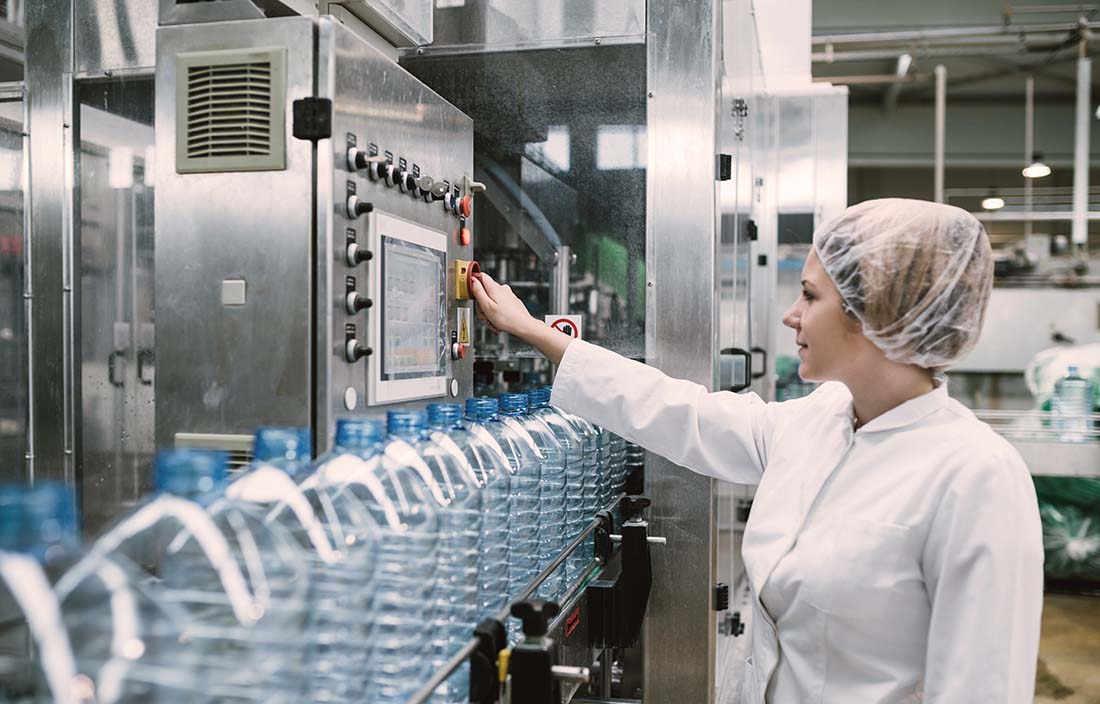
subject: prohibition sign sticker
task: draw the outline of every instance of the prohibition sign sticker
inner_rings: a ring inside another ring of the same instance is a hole
[[[578,315],[569,315],[565,316],[555,315],[547,315],[544,320],[551,327],[575,339],[580,339],[580,332],[582,324],[582,316]]]

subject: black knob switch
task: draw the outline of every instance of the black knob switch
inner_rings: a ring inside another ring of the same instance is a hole
[[[448,184],[441,182],[435,182],[432,186],[430,190],[431,199],[436,201],[443,200],[450,190]]]
[[[522,621],[524,634],[529,638],[545,636],[547,632],[550,621],[560,613],[560,606],[555,602],[539,599],[531,599],[511,605],[511,614]]]
[[[621,501],[620,506],[623,516],[624,521],[639,517],[644,509],[651,505],[651,501],[649,498],[642,496],[626,496]]]
[[[370,261],[373,257],[372,252],[354,242],[348,245],[346,255],[346,259],[349,266],[357,266],[363,262]]]
[[[355,219],[373,211],[373,204],[359,199],[357,195],[349,195],[346,205],[346,213],[349,218]]]
[[[365,169],[370,165],[368,154],[364,151],[350,146],[347,153],[347,164],[350,171],[357,171]]]
[[[396,186],[404,180],[404,171],[393,164],[388,164],[386,167],[386,181],[389,186]]]
[[[361,311],[372,307],[373,303],[371,299],[356,292],[352,291],[346,295],[346,306],[348,313],[353,315]]]
[[[374,352],[371,348],[355,339],[349,339],[346,344],[345,355],[348,362],[353,363],[365,357],[369,356]]]

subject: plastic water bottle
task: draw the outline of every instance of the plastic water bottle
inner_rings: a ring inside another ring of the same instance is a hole
[[[563,539],[563,547],[567,546],[580,535],[589,521],[585,514],[584,499],[585,460],[584,445],[584,438],[571,421],[549,405],[551,394],[551,387],[543,387],[528,392],[530,412],[549,427],[562,446],[565,456],[565,531]],[[578,570],[569,568],[577,560],[572,554],[567,560],[563,594],[573,582]]]
[[[612,491],[614,468],[613,464],[612,433],[604,428],[596,426],[599,436],[599,490],[598,497],[599,509],[605,508],[611,501],[613,495]]]
[[[484,485],[478,567],[478,599],[479,619],[500,612],[507,603],[509,584],[510,484],[511,471],[508,460],[496,438],[485,424],[497,422],[498,399],[479,397],[467,399],[465,405],[468,434],[465,452],[468,461]]]
[[[345,490],[345,480],[361,471],[364,463],[351,455],[347,446],[359,444],[364,433],[371,433],[377,443],[381,441],[385,430],[380,423],[344,419],[337,422],[334,448],[314,462],[313,471],[300,480],[299,487],[323,526],[327,537],[339,557],[334,563],[318,563],[313,588],[310,629],[313,644],[311,682],[311,700],[315,702],[350,702],[359,700],[365,684],[362,676],[368,667],[370,654],[370,616],[373,600],[377,551],[384,532],[355,491]],[[387,501],[378,484],[372,488],[379,501]]]
[[[593,520],[599,508],[599,433],[595,426],[584,419],[551,406],[551,409],[556,411],[570,423],[582,440],[583,457],[582,462],[582,472],[581,501],[583,525]],[[576,550],[569,561],[568,580],[572,583],[581,578],[594,558],[594,540],[588,542],[584,548]]]
[[[618,435],[610,433],[611,447],[611,462],[612,472],[611,495],[614,496],[622,492],[626,481],[626,466],[627,444],[625,439]]]
[[[499,397],[499,426],[501,433],[498,439],[513,470],[511,502],[512,525],[510,534],[509,595],[514,599],[539,575],[541,536],[541,463],[543,458],[536,442],[518,418],[526,412],[526,397],[520,394],[505,393]]]
[[[539,555],[538,572],[543,572],[565,547],[566,529],[566,449],[551,428],[539,418],[529,412],[528,394],[506,394],[500,399],[504,409],[502,420],[506,425],[517,424],[530,435],[539,451],[541,459],[539,481]],[[565,593],[565,570],[559,567],[543,584],[537,593],[548,599],[559,600]]]
[[[42,577],[55,585],[48,593],[55,600],[61,627],[69,644],[77,673],[66,696],[57,701],[96,697],[96,702],[165,701],[171,702],[194,701],[202,695],[195,688],[195,678],[201,674],[201,651],[181,640],[187,620],[183,612],[166,610],[158,603],[156,587],[142,581],[138,568],[122,556],[82,552],[78,542],[72,490],[58,484],[46,483],[29,489],[4,489],[0,504],[3,517],[0,542],[5,549],[19,549],[42,564]],[[52,641],[60,634],[46,632]],[[50,608],[44,601],[39,608]]]
[[[1067,374],[1055,383],[1052,401],[1052,413],[1055,427],[1061,440],[1076,442],[1087,440],[1091,435],[1092,391],[1090,381],[1080,376],[1079,366],[1069,364]]]
[[[397,528],[384,537],[379,548],[376,592],[372,620],[372,659],[364,700],[379,704],[395,704],[406,701],[431,673],[434,655],[435,608],[438,598],[435,579],[438,556],[439,513],[437,507],[445,501],[418,452],[402,436],[418,435],[424,423],[414,417],[421,414],[391,415],[388,419],[388,436],[377,463],[373,450],[365,454],[389,502],[397,512]],[[379,523],[383,525],[392,518],[385,515],[385,507],[373,502],[370,507]]]

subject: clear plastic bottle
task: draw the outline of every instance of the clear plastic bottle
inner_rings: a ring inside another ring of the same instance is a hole
[[[313,637],[311,684],[311,702],[353,702],[359,700],[364,686],[363,674],[369,666],[370,648],[370,612],[373,602],[377,550],[383,532],[365,505],[353,491],[342,491],[342,482],[330,481],[350,464],[353,468],[363,464],[351,456],[345,445],[354,443],[347,436],[360,433],[361,421],[338,420],[334,448],[314,462],[313,471],[300,480],[299,487],[323,526],[327,537],[338,558],[334,563],[317,563],[312,600],[310,631]],[[384,431],[378,423],[377,436],[380,440]],[[289,506],[283,503],[282,510],[289,510]]]
[[[613,476],[614,472],[612,444],[612,433],[604,428],[596,426],[599,436],[599,489],[598,510],[604,508],[611,502],[613,495]]]
[[[590,519],[585,516],[584,492],[585,464],[584,438],[571,421],[549,405],[551,394],[551,387],[543,387],[528,392],[530,413],[548,426],[563,447],[565,458],[565,530],[563,538],[563,548],[571,543],[584,529]],[[567,561],[562,597],[573,583],[577,570],[569,566],[577,560],[572,555]]]
[[[405,702],[431,674],[435,651],[435,615],[438,598],[436,579],[440,517],[438,508],[446,500],[419,453],[402,436],[418,435],[423,426],[422,415],[419,423],[413,417],[421,414],[388,416],[388,436],[378,463],[372,462],[373,471],[399,517],[399,528],[381,541],[378,559],[377,584],[372,628],[373,654],[365,700],[375,704],[396,704]],[[380,524],[387,520],[384,507],[375,503],[370,506]],[[373,460],[373,451],[368,451],[367,459]]]
[[[72,491],[60,485],[48,483],[24,490],[22,501],[22,533],[27,548],[43,565],[45,574],[52,583],[68,640],[72,646],[80,682],[77,688],[95,694],[96,702],[200,702],[207,692],[198,683],[215,671],[205,649],[184,637],[195,624],[187,613],[164,600],[164,590],[125,555],[94,546],[88,551],[79,550]],[[196,520],[210,529],[209,521],[196,506]],[[9,514],[9,506],[2,507],[4,515]],[[213,572],[209,561],[205,571]]]
[[[500,447],[508,463],[510,475],[509,479],[508,588],[508,600],[513,599],[538,576],[539,554],[539,496],[540,458],[538,449],[530,435],[517,423],[503,424],[502,419],[505,409],[501,401],[499,414],[492,419],[481,421],[480,426],[490,434]],[[513,619],[509,619],[509,635],[514,640],[519,634],[518,623]]]
[[[538,417],[530,413],[528,395],[524,394],[506,394],[501,397],[502,411],[502,422],[509,426],[516,424],[530,435],[540,454],[539,495],[539,555],[538,572],[543,572],[565,547],[566,527],[566,448],[558,439],[555,431]],[[547,599],[559,601],[564,594],[566,582],[565,569],[559,568],[543,584],[537,593]]]
[[[1052,414],[1055,428],[1062,441],[1079,442],[1088,439],[1091,434],[1091,416],[1093,407],[1091,382],[1081,376],[1078,365],[1068,365],[1067,375],[1055,382],[1052,400]]]
[[[481,532],[479,544],[478,619],[500,612],[507,603],[509,584],[510,482],[511,472],[508,460],[496,438],[485,424],[497,422],[498,399],[479,397],[467,399],[465,405],[468,436],[465,452],[468,461],[485,486],[483,490]]]
[[[600,509],[599,498],[600,451],[599,442],[599,432],[594,425],[582,418],[550,406],[572,424],[577,433],[582,439],[583,457],[582,514],[585,524],[593,520]],[[581,578],[594,558],[594,541],[589,541],[585,547],[577,550],[569,561],[568,580],[572,583]]]
[[[611,495],[614,496],[622,492],[626,478],[626,456],[627,444],[625,439],[618,435],[610,433],[611,447]]]

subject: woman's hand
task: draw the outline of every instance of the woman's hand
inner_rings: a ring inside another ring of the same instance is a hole
[[[473,295],[477,303],[479,320],[489,325],[493,333],[506,332],[516,335],[534,346],[554,364],[560,364],[567,347],[572,340],[571,336],[563,334],[531,316],[524,305],[507,285],[498,284],[488,274],[482,273],[474,276],[471,283]]]
[[[472,276],[472,293],[478,305],[478,318],[489,325],[494,333],[507,332],[521,336],[539,322],[531,316],[522,301],[514,294],[509,286],[496,283],[488,274],[482,273]]]

